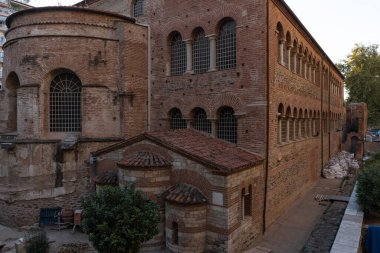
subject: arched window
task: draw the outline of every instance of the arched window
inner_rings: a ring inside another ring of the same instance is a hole
[[[278,23],[276,28],[277,38],[277,44],[278,48],[277,53],[278,63],[283,65],[284,63],[284,56],[285,58],[284,52],[284,48],[287,46],[284,46],[285,42],[284,34],[282,25],[280,24],[282,23]]]
[[[143,14],[143,10],[144,0],[136,0],[133,7],[134,12],[134,16],[136,17],[144,15]]]
[[[171,51],[171,75],[182,75],[186,70],[186,44],[182,39],[181,35],[177,32],[172,35],[170,43]]]
[[[230,107],[223,107],[219,109],[219,116],[217,133],[217,137],[219,138],[233,143],[237,143],[237,120],[234,114],[234,110]]]
[[[207,118],[206,112],[201,108],[195,108],[193,111],[193,120],[191,124],[191,126],[195,129],[199,131],[208,132],[206,133],[211,133],[211,122]]]
[[[17,132],[17,116],[18,112],[17,101],[17,90],[20,86],[20,82],[18,77],[16,73],[15,72],[11,72],[6,79],[5,87],[6,87],[8,99],[8,114],[7,127],[7,131],[12,132]]]
[[[186,120],[184,119],[183,119],[181,111],[177,108],[174,108],[169,111],[170,116],[170,129],[183,129],[187,128]]]
[[[205,33],[203,29],[199,28],[195,30],[193,37],[193,42],[192,55],[193,59],[192,64],[193,64],[192,68],[195,73],[203,73],[208,71],[209,70],[210,62],[210,46],[209,39],[205,37]]]
[[[221,23],[217,40],[217,67],[222,70],[227,69],[236,68],[236,24],[233,20],[229,19]]]
[[[52,81],[50,87],[50,91],[49,95],[50,101],[50,132],[81,132],[81,82],[79,78],[75,75],[71,73],[63,73],[56,76]]]
[[[178,245],[178,240],[179,242],[178,237],[179,239],[178,234],[179,234],[178,223],[174,222],[172,224],[172,244],[177,245]]]
[[[242,189],[241,202],[242,218],[243,218],[247,216],[251,216],[252,214],[252,187],[253,186],[249,185],[247,192],[245,188]]]

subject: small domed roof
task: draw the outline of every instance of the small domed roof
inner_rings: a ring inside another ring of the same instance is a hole
[[[132,154],[128,156],[116,164],[121,167],[160,167],[171,166],[171,162],[170,162],[164,158],[162,156],[152,152],[144,151],[140,151]]]

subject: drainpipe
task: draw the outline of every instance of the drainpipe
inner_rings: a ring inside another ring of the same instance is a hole
[[[266,3],[266,13],[267,17],[266,24],[267,28],[266,35],[266,51],[267,57],[266,56],[266,61],[267,89],[267,103],[266,116],[267,114],[266,121],[266,151],[265,158],[266,156],[265,167],[264,188],[264,194],[263,213],[262,218],[263,216],[263,225],[262,229],[264,234],[266,230],[266,217],[267,205],[268,181],[269,151],[269,122],[270,118],[269,116],[270,98],[269,93],[270,89],[269,64],[270,57],[269,56],[269,22],[269,0],[267,0]]]

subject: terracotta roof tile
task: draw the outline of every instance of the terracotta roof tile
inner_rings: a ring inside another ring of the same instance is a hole
[[[237,170],[246,168],[261,163],[264,159],[258,155],[239,148],[234,144],[215,138],[203,134],[191,129],[181,129],[179,130],[174,130],[163,132],[155,132],[145,133],[146,137],[167,147],[168,148],[186,155],[196,160],[207,164],[223,172],[231,172]]]
[[[104,172],[106,173],[102,173],[94,177],[93,180],[97,185],[110,185],[117,186],[118,184],[118,174],[114,172]]]
[[[258,155],[237,147],[236,144],[230,143],[201,133],[192,129],[181,129],[177,130],[174,130],[158,132],[148,132],[121,142],[99,150],[90,154],[96,156],[114,151],[132,144],[137,143],[143,140],[149,140],[158,145],[185,156],[210,168],[220,173],[227,174],[254,166],[263,162],[264,158]]]
[[[120,166],[123,167],[156,167],[171,166],[171,163],[161,156],[155,153],[142,151],[138,151],[140,152],[136,152],[129,155],[121,161],[116,164]]]
[[[181,183],[173,186],[164,192],[161,196],[167,201],[173,202],[186,205],[193,204],[207,203],[207,199],[201,191],[197,188],[188,184]]]

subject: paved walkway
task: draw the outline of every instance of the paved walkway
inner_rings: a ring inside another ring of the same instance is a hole
[[[314,227],[328,206],[327,201],[323,206],[313,199],[318,194],[337,195],[339,191],[339,187],[341,183],[342,179],[335,179],[331,180],[320,178],[313,186],[311,189],[302,196],[291,206],[289,210],[268,228],[264,235],[255,240],[250,250],[245,251],[245,253],[262,253],[266,252],[264,249],[271,249],[273,253],[299,253],[302,249]],[[263,248],[263,250],[259,250],[257,247]]]

